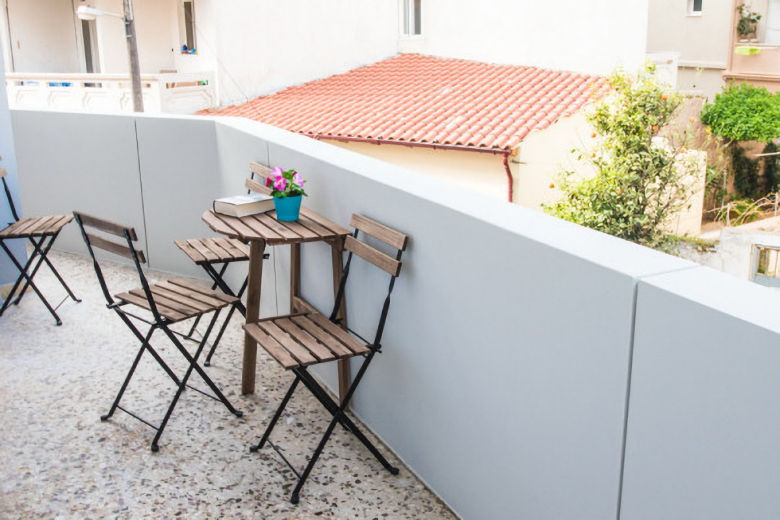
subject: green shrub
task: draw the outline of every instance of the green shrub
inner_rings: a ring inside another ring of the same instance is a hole
[[[765,87],[757,87],[743,83],[739,85],[730,85],[717,95],[713,103],[707,105],[702,109],[701,116],[702,122],[710,127],[711,131],[719,137],[734,141],[757,141],[768,142],[780,135],[780,95],[770,93]]]
[[[767,193],[780,191],[780,155],[768,155],[764,157],[764,177],[765,181],[764,192]],[[766,145],[763,151],[764,154],[774,154],[778,152],[778,146],[772,142],[771,142]]]
[[[687,201],[687,190],[682,178],[687,171],[678,158],[684,147],[668,143],[664,145],[654,142],[654,138],[670,120],[681,101],[680,96],[667,91],[657,82],[652,65],[636,75],[627,75],[619,71],[611,76],[612,94],[596,106],[594,111],[588,115],[588,120],[600,136],[597,150],[579,152],[579,158],[588,162],[596,170],[596,175],[581,182],[570,171],[561,172],[558,183],[565,196],[558,201],[544,206],[545,211],[561,218],[601,231],[648,246],[667,249],[671,239],[663,229],[670,216],[682,209]]]
[[[751,159],[746,156],[744,150],[736,144],[731,147],[732,157],[732,164],[734,172],[734,188],[738,196],[749,198],[760,197],[760,191],[758,175],[759,173],[759,161],[755,159]]]

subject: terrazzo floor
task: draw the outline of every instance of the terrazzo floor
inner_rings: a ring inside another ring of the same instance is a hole
[[[260,349],[258,357],[258,387],[255,395],[239,396],[242,338],[239,313],[234,317],[208,372],[245,417],[236,419],[221,404],[192,391],[184,392],[161,439],[158,454],[148,449],[155,431],[120,411],[107,423],[98,418],[107,411],[138,348],[138,342],[114,313],[107,309],[89,260],[60,252],[49,256],[82,301],[78,304],[68,300],[58,309],[64,325],[58,326],[32,292],[0,318],[0,519],[160,518],[351,519],[448,519],[456,517],[401,462],[379,443],[393,464],[401,469],[400,476],[391,476],[347,431],[337,428],[302,492],[298,506],[288,503],[295,476],[269,447],[251,454],[247,447],[256,441],[287,387],[291,377]],[[297,391],[272,437],[302,468],[330,417],[306,391]],[[143,417],[159,423],[176,386],[146,353],[121,403]],[[114,264],[104,272],[114,292],[139,285],[131,268]],[[36,282],[52,303],[61,301],[65,292],[45,267],[36,275]],[[171,344],[157,336],[154,346],[180,375],[186,364]],[[190,383],[205,387],[194,374]],[[150,271],[151,281],[164,275]]]

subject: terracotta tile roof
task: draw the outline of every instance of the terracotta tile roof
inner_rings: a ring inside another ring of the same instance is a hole
[[[218,115],[241,116],[310,136],[365,138],[388,142],[404,142],[460,146],[511,151],[532,131],[545,128],[560,118],[573,114],[589,101],[604,94],[609,87],[604,77],[522,66],[492,64],[411,54],[402,54],[390,59],[257,98],[246,103],[209,112]]]

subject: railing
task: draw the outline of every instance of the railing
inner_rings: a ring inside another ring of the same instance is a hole
[[[735,43],[732,54],[730,70],[724,73],[724,79],[737,79],[761,81],[780,81],[780,46],[754,43]]]
[[[10,108],[49,109],[95,112],[132,112],[131,80],[128,75],[115,74],[7,73],[6,84]],[[141,79],[145,112],[153,113],[169,113],[184,114],[215,106],[216,96],[214,85],[214,74],[210,72],[176,73],[142,74]]]

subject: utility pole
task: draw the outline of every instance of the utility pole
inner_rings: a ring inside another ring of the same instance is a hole
[[[140,66],[138,56],[137,43],[132,0],[123,0],[123,18],[125,26],[125,34],[127,41],[130,68],[132,84],[133,104],[134,112],[144,112],[140,73]]]

